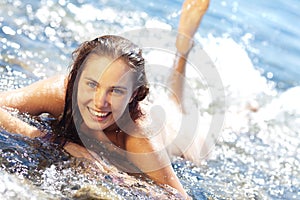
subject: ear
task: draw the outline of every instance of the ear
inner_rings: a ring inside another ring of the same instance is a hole
[[[129,101],[130,104],[136,96],[138,92],[138,89],[134,91]]]

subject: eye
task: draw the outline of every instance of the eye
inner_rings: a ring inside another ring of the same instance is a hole
[[[97,88],[98,84],[92,81],[88,81],[87,84],[90,88],[94,89]]]
[[[125,94],[126,91],[122,89],[116,88],[112,88],[111,91],[112,93],[117,95],[121,95]]]

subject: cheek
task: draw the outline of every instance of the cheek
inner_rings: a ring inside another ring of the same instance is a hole
[[[121,98],[112,98],[111,107],[113,112],[120,114],[122,114],[125,110],[128,104],[129,104],[130,96],[125,96]]]
[[[94,94],[88,91],[84,88],[79,86],[78,89],[77,96],[77,100],[78,104],[80,103],[84,103],[92,98]]]

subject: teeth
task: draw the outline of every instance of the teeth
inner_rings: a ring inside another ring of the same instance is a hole
[[[92,114],[98,117],[104,117],[108,115],[110,113],[108,112],[99,112],[92,110],[90,110]]]

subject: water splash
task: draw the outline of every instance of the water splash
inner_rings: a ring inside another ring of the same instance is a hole
[[[253,31],[252,24],[238,27],[240,23],[238,16],[241,3],[221,1],[223,16],[219,17],[217,10],[213,9],[203,22],[204,30],[212,32],[227,32],[226,24],[230,24],[230,30],[223,36],[208,35],[204,38],[197,37],[220,71],[227,90],[228,105],[226,125],[214,150],[208,159],[199,166],[176,157],[172,165],[193,199],[300,199],[299,142],[299,87],[294,87],[282,92],[276,90],[274,86],[279,83],[270,81],[276,74],[263,77],[258,69],[260,62],[254,56],[265,57],[267,61],[273,60],[274,56],[269,54],[259,55],[267,49],[274,48],[265,38],[257,38],[259,35]],[[142,11],[126,12],[116,6],[90,8],[93,3],[84,5],[71,4],[61,0],[57,4],[52,1],[44,1],[29,3],[8,0],[0,2],[1,10],[5,9],[0,18],[0,51],[0,90],[6,90],[25,86],[38,79],[60,72],[64,73],[69,62],[71,52],[81,41],[106,33],[115,33],[137,27],[162,25],[167,28],[172,27],[163,20],[157,19]],[[177,197],[173,190],[163,188],[152,183],[134,178],[117,171],[109,175],[102,173],[89,163],[80,160],[66,159],[65,152],[39,142],[30,140],[1,131],[1,187],[1,199],[17,199],[20,191],[24,197],[67,198],[88,194],[106,197],[108,190],[112,198],[134,199],[137,195],[148,199],[159,197]],[[75,18],[75,11],[82,11],[88,8],[94,12],[89,18]],[[201,94],[205,94],[207,88],[199,86],[199,99],[204,100],[201,104],[205,108],[209,108],[207,101]],[[295,63],[295,57],[290,54],[281,61],[287,63]],[[292,4],[292,12],[287,12],[289,17],[296,15],[297,4]],[[225,29],[211,28],[207,22],[214,24],[223,24]],[[167,18],[171,21],[178,17],[178,12],[172,11],[173,15]],[[298,29],[294,26],[287,26],[295,36]],[[262,20],[269,17],[270,10],[264,10]],[[24,119],[38,124],[42,121],[35,121],[25,114]],[[254,4],[252,2],[245,14],[252,13]],[[103,17],[105,13],[112,14],[113,20]],[[262,42],[263,48],[258,52],[258,45],[255,41]],[[61,159],[48,161],[54,155]],[[154,3],[150,1],[151,9],[156,10]],[[230,36],[231,32],[237,32],[237,36]],[[233,11],[227,14],[225,7]],[[287,46],[292,46],[291,37]],[[259,23],[260,27],[266,28],[263,23]],[[264,32],[269,35],[271,28]],[[201,112],[210,113],[204,108]],[[230,19],[237,23],[231,24]],[[100,187],[95,191],[94,186]],[[236,37],[242,41],[237,42]],[[88,167],[90,171],[84,171]],[[83,193],[79,194],[80,189]]]

